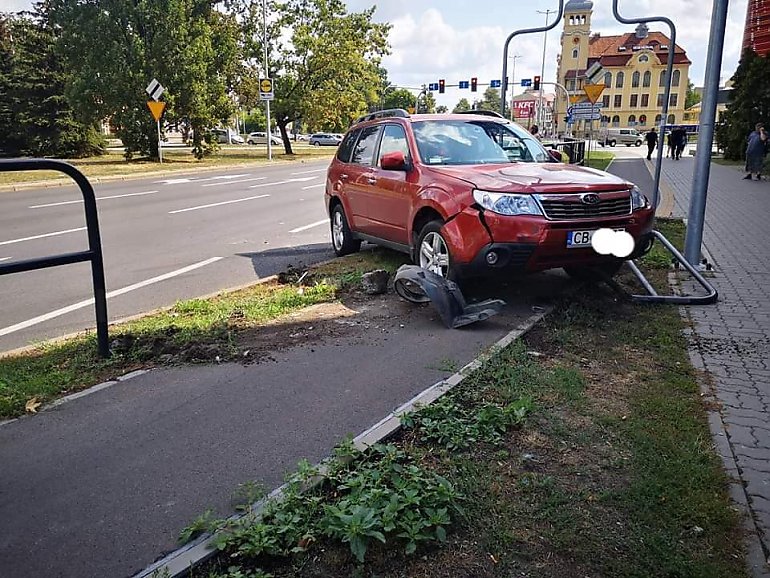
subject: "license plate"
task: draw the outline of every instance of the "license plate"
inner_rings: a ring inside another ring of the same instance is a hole
[[[591,240],[596,230],[583,230],[579,231],[569,231],[567,234],[567,248],[582,248],[591,247]],[[624,229],[620,228],[613,230],[617,231],[623,231]]]

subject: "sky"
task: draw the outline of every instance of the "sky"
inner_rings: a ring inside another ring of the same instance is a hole
[[[501,77],[503,48],[506,37],[515,30],[545,25],[546,15],[538,12],[558,10],[558,0],[380,0],[378,4],[368,0],[346,0],[350,11],[360,11],[376,5],[374,20],[393,24],[390,34],[391,53],[382,60],[391,81],[396,86],[417,87],[443,79],[450,85],[476,76],[482,84]],[[619,13],[625,17],[662,16],[670,18],[677,28],[677,44],[685,49],[691,61],[690,80],[697,86],[703,85],[710,29],[712,0],[619,0]],[[517,36],[511,43],[508,56],[521,55],[517,60],[509,59],[509,78],[514,71],[514,83],[540,74],[543,48],[543,34]],[[721,84],[730,78],[735,70],[740,54],[747,0],[730,0],[722,67]],[[625,26],[615,21],[612,14],[612,0],[594,0],[592,31],[606,36],[633,31],[634,26]],[[544,81],[554,81],[561,29],[560,25],[547,34]],[[483,87],[477,93],[448,87],[444,95],[435,93],[436,101],[451,108],[462,98],[482,97]],[[32,0],[0,0],[0,12],[30,9]],[[649,30],[659,30],[668,36],[667,28],[653,23]],[[524,90],[516,87],[515,94]]]

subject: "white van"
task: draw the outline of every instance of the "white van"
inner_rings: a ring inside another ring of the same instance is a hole
[[[600,132],[599,143],[602,146],[609,146],[614,147],[618,144],[624,144],[629,147],[633,145],[638,147],[642,145],[644,138],[636,129],[630,128],[626,128],[606,127]]]

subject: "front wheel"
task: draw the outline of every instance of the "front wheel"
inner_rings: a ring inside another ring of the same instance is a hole
[[[333,248],[336,255],[342,256],[360,251],[361,241],[354,239],[350,229],[341,203],[337,203],[331,211],[331,232]]]
[[[606,278],[612,278],[617,274],[625,261],[619,259],[596,265],[588,266],[570,266],[564,267],[565,272],[572,278],[576,280],[588,282],[598,282],[602,281]]]
[[[457,280],[456,268],[449,250],[449,247],[442,232],[443,224],[441,221],[435,220],[426,224],[421,231],[419,237],[417,247],[416,262],[419,266],[447,279]]]
[[[641,140],[637,140],[635,143],[636,148],[637,147],[640,147],[642,145],[642,141]]]
[[[609,141],[609,146],[611,147],[615,147],[617,143],[617,141],[616,140],[613,140]]]
[[[315,146],[320,146],[320,142],[318,141],[314,141],[316,142],[310,143]]]

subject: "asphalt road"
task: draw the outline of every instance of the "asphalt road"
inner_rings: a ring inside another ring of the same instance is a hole
[[[332,257],[326,214],[322,203],[327,160],[307,163],[263,166],[95,185],[106,272],[107,292],[120,292],[108,300],[109,320],[114,320],[258,279],[278,272],[288,265],[299,265]],[[62,311],[93,297],[89,264],[80,264],[0,276],[0,352],[45,339],[95,326],[93,305],[82,306],[72,311]],[[79,190],[74,186],[0,193],[0,263],[87,249],[84,213]]]

